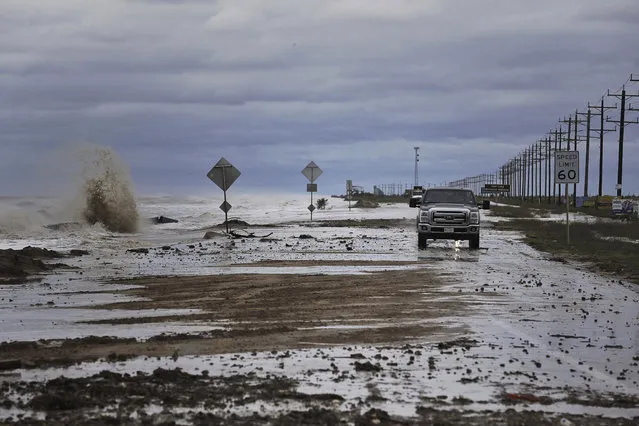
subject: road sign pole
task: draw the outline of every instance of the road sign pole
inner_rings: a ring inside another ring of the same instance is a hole
[[[570,245],[570,231],[569,210],[569,205],[568,188],[568,184],[565,184],[566,204],[566,224],[567,226],[566,231],[567,241],[567,245]]]
[[[313,221],[313,212],[315,208],[313,204],[313,192],[317,192],[317,185],[313,182],[324,172],[312,161],[302,170],[302,174],[309,180],[310,184],[307,185],[307,192],[310,192],[310,204],[308,208],[310,212],[310,220]]]
[[[229,231],[228,214],[228,210],[225,209],[225,224],[226,232],[228,235]],[[223,190],[224,196],[224,203],[226,206],[227,200],[227,190],[225,189]],[[223,180],[224,186],[226,189],[226,174],[224,170],[223,175]]]
[[[232,207],[227,200],[227,190],[241,174],[236,168],[223,157],[212,168],[206,176],[221,189],[223,190],[224,197],[224,201],[220,207],[225,213],[225,225],[226,233],[229,234],[228,212]]]
[[[555,151],[555,164],[554,168],[555,174],[555,184],[558,184],[560,189],[562,183],[565,184],[566,220],[566,240],[568,245],[570,245],[570,220],[569,216],[570,208],[569,183],[575,184],[579,183],[579,151]],[[577,207],[576,198],[574,198],[575,204],[575,208]]]

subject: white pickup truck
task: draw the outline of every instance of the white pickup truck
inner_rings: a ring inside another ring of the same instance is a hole
[[[419,207],[417,218],[418,248],[426,248],[428,239],[468,240],[470,249],[478,249],[480,241],[480,216],[479,209],[472,191],[468,189],[450,188],[429,188],[422,195],[421,199],[410,199],[410,207]]]

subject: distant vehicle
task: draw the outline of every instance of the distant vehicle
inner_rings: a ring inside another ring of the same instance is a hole
[[[410,202],[411,207],[419,207],[419,212],[417,216],[418,248],[426,248],[428,239],[468,240],[470,249],[478,249],[480,242],[480,216],[479,209],[472,191],[468,189],[450,188],[430,188],[425,191],[419,200]]]
[[[414,186],[411,192],[411,196],[409,200],[409,206],[412,207],[416,207],[419,203],[422,197],[423,193],[423,187],[421,186]]]

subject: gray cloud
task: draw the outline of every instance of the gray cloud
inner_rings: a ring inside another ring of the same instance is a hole
[[[87,140],[113,146],[128,163],[141,192],[189,188],[196,192],[211,187],[203,176],[220,156],[232,157],[244,173],[237,187],[295,190],[305,183],[298,171],[312,158],[326,170],[321,183],[327,192],[339,192],[348,177],[365,186],[412,180],[412,146],[423,147],[422,181],[439,182],[492,171],[557,125],[557,119],[600,99],[606,90],[619,88],[631,72],[639,73],[638,5],[635,0],[594,1],[462,0],[331,1],[323,0],[223,0],[217,1],[67,0],[30,6],[21,0],[4,0],[0,5],[0,145],[0,192],[15,192],[26,186],[43,153],[73,141]],[[625,162],[625,189],[639,193],[638,126],[628,126]],[[606,179],[609,192],[614,187],[616,134],[606,138]]]

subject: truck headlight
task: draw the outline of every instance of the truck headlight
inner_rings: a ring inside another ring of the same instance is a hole
[[[470,224],[479,224],[479,212],[471,212],[470,215]]]
[[[428,210],[422,210],[420,213],[420,222],[426,222],[426,223],[430,222],[430,211]]]

